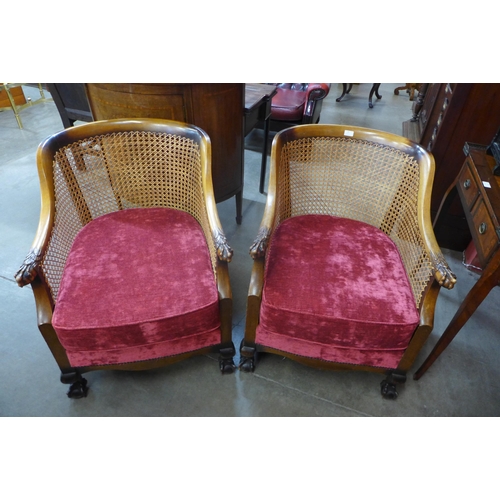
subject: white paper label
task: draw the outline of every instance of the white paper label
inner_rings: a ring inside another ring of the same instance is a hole
[[[354,131],[346,130],[344,132],[345,137],[346,136],[350,136],[350,137],[354,136]]]

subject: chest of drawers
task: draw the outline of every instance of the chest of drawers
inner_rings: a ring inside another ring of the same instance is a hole
[[[492,157],[488,156],[481,150],[472,149],[465,161],[456,182],[456,186],[464,211],[472,238],[477,251],[479,260],[484,269],[494,253],[498,248],[500,241],[500,188],[497,177],[493,175],[492,171],[495,163]]]
[[[417,142],[433,154],[436,164],[436,170],[431,199],[431,213],[435,216],[448,186],[455,180],[464,161],[462,149],[466,141],[481,144],[489,144],[500,125],[500,83],[431,83],[423,84],[418,97],[413,106],[414,117],[403,124],[403,135]],[[440,246],[456,250],[463,249],[470,238],[467,225],[461,205],[457,202],[451,205],[442,220],[441,226],[435,233]]]
[[[417,380],[423,375],[450,343],[490,292],[492,288],[500,282],[500,187],[499,178],[492,175],[495,164],[494,158],[486,154],[486,148],[466,146],[467,156],[458,175],[446,192],[433,225],[438,227],[457,194],[458,194],[478,256],[483,271],[479,279],[466,296],[456,313],[431,352],[414,376]]]

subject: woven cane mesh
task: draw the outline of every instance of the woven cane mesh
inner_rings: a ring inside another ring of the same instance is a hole
[[[200,148],[193,140],[179,135],[136,131],[106,134],[77,142],[60,149],[55,155],[53,167],[55,198],[55,219],[48,247],[41,265],[44,276],[55,302],[57,296],[64,266],[74,239],[84,225],[99,216],[122,209],[144,207],[169,207],[190,213],[200,224],[206,237],[215,275],[216,263],[216,251],[208,220],[202,181]]]
[[[277,174],[277,208],[275,227],[288,217],[307,214],[325,214],[359,220],[379,228],[389,236],[398,247],[411,284],[417,307],[432,274],[432,265],[423,243],[417,217],[420,166],[415,159],[394,148],[365,141],[341,137],[310,137],[290,141],[283,146]]]

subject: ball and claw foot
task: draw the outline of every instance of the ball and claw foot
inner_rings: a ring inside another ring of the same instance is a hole
[[[239,365],[239,369],[244,372],[248,372],[246,373],[253,372],[255,369],[255,361],[253,357],[251,358],[242,358],[242,359]]]
[[[406,373],[399,371],[394,371],[387,373],[387,378],[381,382],[381,392],[382,396],[386,399],[394,400],[398,397],[398,393],[396,389],[396,383],[404,384],[406,381]]]
[[[72,399],[80,399],[86,397],[88,393],[87,380],[83,377],[79,380],[78,380],[71,385],[69,391],[67,392],[67,396]]]
[[[233,359],[234,354],[235,356],[235,350],[234,346],[231,341],[231,343],[221,347],[219,351],[219,367],[222,374],[230,374],[234,372],[236,368]]]
[[[398,393],[396,389],[396,385],[395,384],[388,381],[389,380],[385,380],[381,382],[381,392],[382,396],[386,399],[394,400],[398,397]]]
[[[220,358],[219,361],[219,367],[222,374],[231,374],[235,371],[236,367],[234,363],[233,358],[227,359]]]

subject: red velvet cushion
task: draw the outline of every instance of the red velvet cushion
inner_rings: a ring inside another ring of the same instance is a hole
[[[322,215],[307,215],[287,219],[278,227],[272,239],[266,268],[260,320],[256,337],[257,343],[299,355],[337,362],[396,368],[406,347],[419,322],[419,315],[405,270],[396,246],[384,232],[367,224],[353,220]]]
[[[105,215],[90,222],[77,235],[67,260],[53,317],[53,326],[73,366],[84,366],[121,363],[156,358],[194,350],[220,343],[220,327],[217,289],[205,238],[198,222],[190,215],[181,211],[166,208],[127,209]]]
[[[307,91],[294,90],[292,89],[277,88],[277,92],[272,99],[271,119],[290,121],[298,121],[302,120],[305,105],[307,97]]]

